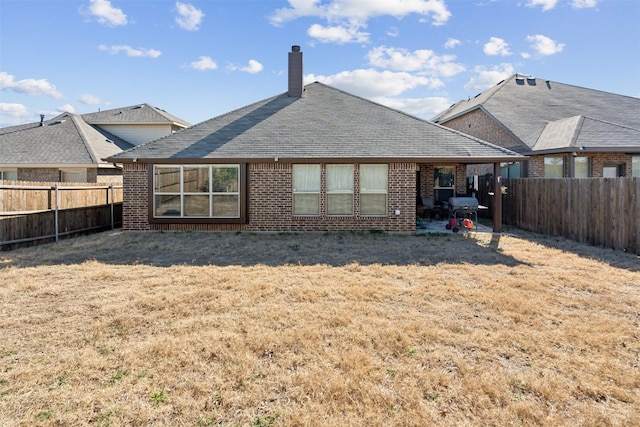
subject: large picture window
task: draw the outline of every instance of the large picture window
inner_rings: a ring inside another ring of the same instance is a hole
[[[385,216],[387,213],[387,195],[388,165],[360,165],[360,214],[364,216]]]
[[[564,161],[563,157],[544,157],[544,178],[562,178],[564,169]]]
[[[320,165],[293,165],[293,214],[303,216],[318,216],[320,213],[320,189],[321,185],[320,181]]]
[[[240,218],[240,165],[181,165],[163,166],[155,165],[153,176],[153,216],[157,218]]]
[[[327,165],[326,170],[327,206],[327,215],[348,216],[353,215],[354,207],[354,198],[353,194],[354,188],[354,170],[353,165]]]

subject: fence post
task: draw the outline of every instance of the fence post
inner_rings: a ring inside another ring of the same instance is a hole
[[[58,242],[59,240],[59,184],[55,182],[55,241]]]
[[[111,230],[114,230],[114,187],[112,182],[109,187],[111,197],[110,200],[110,212]]]

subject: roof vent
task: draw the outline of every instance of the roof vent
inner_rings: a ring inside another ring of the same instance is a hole
[[[45,115],[44,114],[40,114],[40,126],[43,126],[44,125],[43,121],[44,123],[44,119]]]

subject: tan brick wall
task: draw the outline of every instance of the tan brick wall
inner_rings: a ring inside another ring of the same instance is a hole
[[[595,152],[591,153],[580,152],[577,157],[590,157],[590,177],[603,177],[603,167],[607,165],[625,164],[625,176],[632,177],[632,157],[630,154],[620,153]],[[546,156],[531,156],[529,160],[528,177],[539,178],[544,177],[544,158],[548,156],[551,157],[563,157],[564,161],[564,167],[563,176],[568,177],[569,173],[569,153],[561,154],[550,154]]]
[[[17,168],[18,181],[24,181],[49,182],[60,182],[60,168]],[[87,183],[97,183],[97,168],[89,168],[87,171]]]
[[[248,168],[249,196],[248,212],[249,220],[247,224],[148,224],[148,168],[148,164],[125,164],[123,180],[124,187],[123,200],[123,228],[127,230],[197,230],[220,231],[325,231],[348,230],[370,230],[377,229],[392,232],[415,232],[416,204],[415,206],[416,163],[390,163],[388,173],[388,212],[386,217],[359,217],[359,198],[358,193],[359,183],[358,164],[354,165],[355,177],[354,207],[355,215],[347,217],[334,217],[326,215],[326,196],[324,191],[321,192],[321,211],[319,217],[299,217],[293,215],[292,200],[292,165],[276,163],[250,164]],[[325,175],[325,165],[322,165],[321,181],[324,189]],[[400,211],[399,215],[394,214],[396,210]]]
[[[453,119],[443,124],[445,126],[494,144],[508,149],[515,150],[526,148],[506,130],[497,124],[481,110],[477,109],[459,117]]]
[[[60,178],[59,168],[18,168],[17,173],[17,177],[19,181],[26,181],[49,182],[59,182]]]

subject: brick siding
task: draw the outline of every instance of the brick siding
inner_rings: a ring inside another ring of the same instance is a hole
[[[416,180],[416,163],[390,163],[388,170],[388,211],[386,217],[368,217],[360,216],[358,164],[354,164],[354,216],[334,217],[326,215],[326,193],[322,190],[320,201],[320,215],[316,217],[293,216],[292,177],[292,165],[284,163],[268,163],[250,164],[248,168],[249,198],[247,224],[148,224],[148,171],[151,165],[136,163],[124,165],[123,182],[123,230],[167,230],[240,231],[292,231],[382,230],[392,232],[415,232],[416,202],[415,198]],[[321,184],[325,189],[325,165],[322,165]]]
[[[20,181],[43,182],[60,182],[60,168],[17,168],[17,180]],[[87,183],[97,183],[97,168],[89,168],[87,171]]]
[[[625,173],[625,177],[632,177],[632,155],[623,153],[607,152],[579,152],[578,157],[590,157],[590,177],[603,177],[603,169],[605,165],[615,165],[624,164]],[[562,153],[560,154],[551,154],[544,156],[530,156],[528,163],[528,177],[540,178],[544,177],[544,157],[563,157],[563,177],[569,177],[569,153]]]
[[[443,124],[445,126],[505,148],[516,151],[520,149],[526,149],[526,147],[522,144],[509,132],[503,127],[499,125],[489,117],[481,109],[477,109],[453,119]]]

